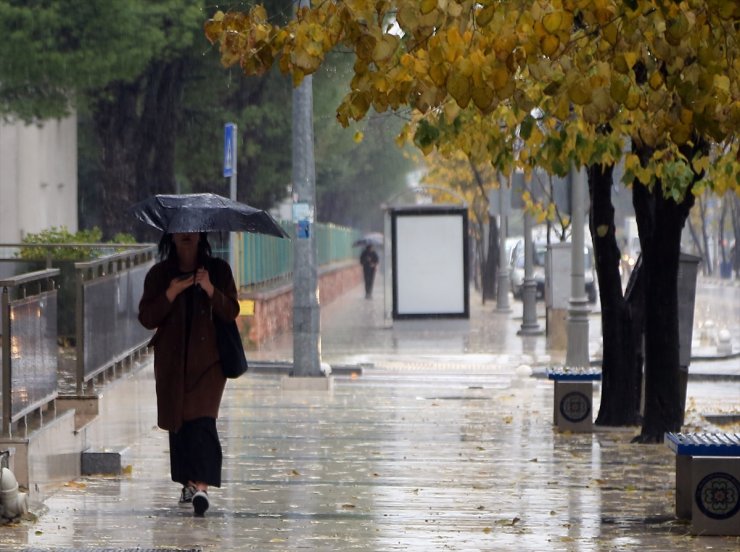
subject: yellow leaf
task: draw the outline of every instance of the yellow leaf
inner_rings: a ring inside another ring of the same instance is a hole
[[[381,40],[377,41],[374,48],[372,57],[374,61],[386,61],[396,52],[398,45],[398,38],[393,35],[386,34],[382,36]]]
[[[649,84],[652,89],[656,90],[662,86],[663,82],[663,77],[659,70],[655,70],[651,75],[649,80]]]
[[[495,90],[503,89],[508,84],[511,79],[511,75],[509,73],[503,65],[499,65],[499,66],[492,70],[490,74],[490,82]]]
[[[463,8],[462,4],[455,2],[450,2],[447,7],[447,12],[452,18],[457,18],[461,15]]]
[[[602,30],[603,36],[606,41],[612,46],[616,45],[619,35],[619,31],[617,26],[613,21],[606,26]]]
[[[358,132],[355,132],[353,139],[355,143],[360,143],[363,141],[364,135],[361,131],[356,131]]]
[[[626,100],[624,102],[625,107],[630,110],[636,110],[640,105],[641,96],[638,89],[635,87],[631,86],[628,93]]]
[[[553,34],[557,32],[561,27],[563,20],[563,16],[562,12],[550,12],[544,16],[543,21],[543,25],[545,29],[548,33]]]
[[[476,22],[479,27],[483,27],[487,25],[492,19],[495,13],[496,8],[496,4],[493,3],[479,10],[476,15]]]
[[[568,96],[573,103],[577,105],[584,105],[591,101],[592,93],[590,86],[587,80],[583,78],[578,78],[568,89]]]
[[[472,90],[471,96],[474,103],[479,110],[484,113],[489,113],[494,103],[495,95],[493,90],[489,87],[485,85],[474,87]]]
[[[429,75],[432,80],[436,86],[443,86],[447,79],[447,74],[446,65],[439,63],[441,64],[433,64],[430,68]]]
[[[700,174],[700,173],[708,171],[710,167],[710,158],[707,156],[696,157],[692,162],[692,166],[695,172]]]
[[[624,55],[625,62],[626,62],[628,67],[631,69],[635,64],[639,58],[639,57],[638,53],[634,52],[625,52]]]
[[[219,40],[223,32],[223,24],[222,26],[223,12],[218,11],[213,18],[207,21],[204,25],[204,30],[206,37],[212,45]],[[220,14],[220,18],[215,17]]]
[[[437,6],[437,0],[421,0],[420,4],[420,8],[421,14],[426,15],[433,11]]]
[[[455,100],[460,107],[464,109],[470,101],[471,97],[471,89],[469,79],[458,72],[452,72],[448,75],[447,82],[447,91]]]
[[[613,74],[610,85],[610,95],[613,100],[621,104],[625,103],[630,89],[630,82],[628,78],[617,74]]]
[[[614,57],[613,64],[616,71],[623,74],[627,74],[630,69],[629,65],[624,54],[618,54]]]
[[[445,118],[448,123],[452,123],[456,119],[460,112],[460,108],[455,103],[451,102],[447,102],[444,107],[444,112]]]
[[[556,35],[550,34],[546,34],[540,41],[540,46],[543,54],[551,58],[557,51],[560,45],[560,39]]]
[[[680,145],[684,144],[690,140],[691,134],[691,128],[686,125],[680,124],[676,125],[672,128],[670,133],[671,137],[676,144]]]

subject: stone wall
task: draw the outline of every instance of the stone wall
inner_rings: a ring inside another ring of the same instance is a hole
[[[288,284],[272,289],[239,293],[242,310],[237,322],[246,347],[254,349],[267,340],[286,331],[292,331],[293,299],[292,285]],[[320,304],[325,305],[362,283],[362,267],[354,260],[319,269],[319,290]]]

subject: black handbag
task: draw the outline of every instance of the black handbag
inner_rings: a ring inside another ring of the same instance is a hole
[[[221,367],[225,377],[230,379],[234,379],[239,377],[247,371],[248,366],[240,334],[236,322],[233,320],[226,322],[214,315],[213,319],[216,330],[217,342]]]

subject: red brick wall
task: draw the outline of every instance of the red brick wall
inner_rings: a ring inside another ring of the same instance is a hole
[[[246,292],[240,293],[240,300],[254,300],[254,315],[241,315],[237,321],[246,346],[252,348],[258,347],[260,343],[283,332],[292,330],[293,299],[292,290],[292,285],[288,284],[274,289],[255,292]],[[320,270],[319,275],[319,290],[320,304],[326,305],[349,290],[359,285],[362,281],[362,271],[358,262],[349,262],[336,265]]]

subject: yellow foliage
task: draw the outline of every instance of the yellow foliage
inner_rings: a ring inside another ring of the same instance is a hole
[[[740,5],[736,0],[685,0],[681,2],[638,0],[634,5],[618,0],[545,0],[474,3],[468,0],[351,0],[347,2],[315,2],[283,26],[275,26],[265,8],[257,4],[246,11],[218,11],[203,25],[206,38],[218,47],[223,65],[239,65],[247,75],[261,75],[276,64],[297,83],[320,67],[329,51],[340,46],[353,52],[358,59],[350,91],[336,111],[341,125],[364,117],[371,106],[380,111],[408,106],[426,115],[443,111],[448,122],[465,113],[464,126],[483,117],[492,119],[487,130],[458,132],[466,138],[449,136],[449,148],[460,147],[474,156],[485,155],[503,167],[513,161],[513,137],[504,138],[497,124],[503,121],[510,134],[534,108],[542,114],[537,125],[530,125],[520,158],[529,163],[564,163],[569,154],[585,162],[615,158],[610,149],[597,147],[605,122],[613,132],[655,149],[657,154],[643,166],[634,166],[632,174],[649,183],[669,157],[661,155],[701,137],[719,151],[734,149],[740,121],[740,43],[737,36]],[[693,160],[693,170],[713,173],[706,185],[718,190],[735,189],[737,169],[727,162],[708,163],[704,157]],[[558,148],[545,148],[548,139],[560,132],[558,139]],[[388,30],[393,19],[402,32]],[[450,106],[459,111],[453,117]],[[724,174],[714,167],[726,167]]]

